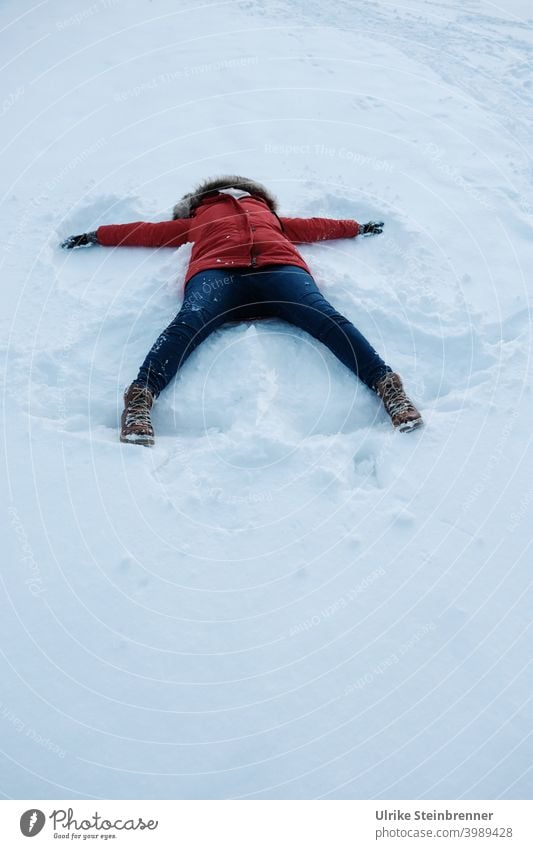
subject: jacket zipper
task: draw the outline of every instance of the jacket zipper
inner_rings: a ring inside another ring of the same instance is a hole
[[[248,223],[249,230],[250,234],[251,245],[250,252],[250,262],[252,267],[256,267],[257,263],[257,257],[254,252],[253,237],[253,229],[250,223],[249,215],[243,208],[238,198],[234,198],[230,195],[236,204],[238,208],[241,215],[244,215],[245,219]]]
[[[254,251],[254,229],[250,221],[249,213],[246,213],[246,219],[248,223],[250,235],[251,243],[250,256],[251,262],[251,266],[255,267],[257,263],[257,257]]]

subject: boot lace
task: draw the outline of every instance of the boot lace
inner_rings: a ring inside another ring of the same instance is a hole
[[[412,403],[405,393],[403,387],[395,376],[391,376],[383,378],[380,388],[380,393],[384,404],[391,417],[394,417],[408,413],[416,412]]]
[[[147,390],[141,388],[134,390],[129,400],[126,415],[126,426],[139,425],[145,428],[151,428],[150,409],[149,395]]]

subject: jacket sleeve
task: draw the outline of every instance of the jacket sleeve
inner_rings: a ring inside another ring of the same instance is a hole
[[[359,235],[360,226],[356,220],[343,220],[313,217],[314,218],[280,218],[285,234],[294,243],[308,243],[322,240],[352,237]]]
[[[178,219],[171,221],[166,221],[158,223],[134,222],[125,224],[100,226],[97,231],[97,237],[99,244],[106,246],[115,246],[162,247],[178,247],[189,241],[190,219]]]

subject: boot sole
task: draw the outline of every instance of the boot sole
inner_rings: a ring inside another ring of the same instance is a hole
[[[155,445],[155,440],[153,437],[145,436],[136,436],[132,434],[131,436],[126,436],[120,435],[120,442],[126,444],[141,445],[147,447],[151,447]]]
[[[423,419],[419,418],[402,424],[397,427],[400,432],[410,432],[423,426]]]

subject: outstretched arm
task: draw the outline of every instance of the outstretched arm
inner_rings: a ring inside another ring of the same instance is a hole
[[[345,219],[314,218],[280,218],[285,233],[292,242],[301,243],[308,243],[323,240],[351,237],[381,233],[383,226],[383,222],[369,222],[360,225],[356,220]]]
[[[69,237],[62,242],[61,247],[69,249],[96,244],[107,246],[122,246],[157,247],[179,247],[189,240],[190,219],[179,219],[171,221],[167,221],[156,223],[138,222],[116,225],[102,225],[94,232]]]
[[[358,236],[360,226],[357,221],[314,217],[310,218],[280,218],[285,234],[294,243],[309,243],[324,240]]]

